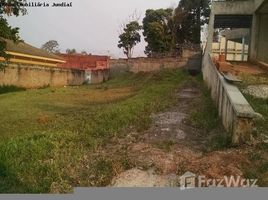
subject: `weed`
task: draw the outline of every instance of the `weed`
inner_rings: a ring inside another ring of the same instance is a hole
[[[0,94],[9,93],[14,92],[25,91],[25,88],[23,88],[15,86],[9,85],[11,86],[0,86]]]
[[[230,136],[226,134],[221,132],[217,132],[216,134],[211,135],[207,142],[207,144],[208,150],[213,151],[226,149],[232,147],[232,140]]]
[[[193,106],[191,107],[195,108],[191,111],[190,116],[188,120],[191,125],[197,128],[201,129],[205,131],[205,134],[207,134],[214,129],[220,124],[220,119],[218,115],[218,111],[216,107],[216,106],[212,100],[210,95],[210,91],[208,90],[203,86],[199,83],[201,80],[197,79],[199,81],[195,83],[197,87],[201,87],[202,93],[202,95],[200,99],[192,102]]]

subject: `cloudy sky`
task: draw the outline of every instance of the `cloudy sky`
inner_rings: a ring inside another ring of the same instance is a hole
[[[118,31],[121,23],[128,19],[131,14],[135,12],[140,13],[142,19],[146,10],[150,8],[154,9],[161,8],[174,7],[178,4],[179,0],[72,0],[73,8],[52,8],[52,6],[45,8],[28,8],[28,15],[16,17],[9,17],[8,21],[13,26],[20,27],[20,35],[24,40],[26,42],[37,47],[52,39],[59,42],[61,51],[64,51],[68,48],[74,48],[79,51],[83,50],[95,54],[108,54],[114,57],[123,57],[122,50],[117,48],[118,36]],[[145,43],[144,41],[136,47],[134,52],[134,56],[143,56],[143,54]],[[47,2],[51,5],[55,2],[61,2],[65,0],[45,0],[43,1],[33,0],[30,2]],[[72,2],[67,0],[66,2]]]

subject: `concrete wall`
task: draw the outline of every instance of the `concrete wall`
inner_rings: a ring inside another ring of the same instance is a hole
[[[227,48],[228,48],[227,51],[226,59],[230,61],[242,61],[242,54],[243,48],[243,44],[241,43],[230,41],[228,41]],[[225,37],[221,37],[220,42],[213,42],[212,47],[212,52],[214,57],[219,57],[220,54],[225,54],[225,45],[226,41]],[[243,61],[247,61],[248,57],[248,53],[249,45],[245,45],[244,59]]]
[[[203,62],[202,66],[203,76],[204,80],[211,92],[212,99],[213,99],[217,106],[219,115],[222,119],[222,123],[227,131],[231,134],[233,144],[240,144],[251,140],[252,135],[253,121],[255,115],[254,111],[237,87],[231,84],[227,83],[220,73],[217,70],[211,58],[210,54],[206,53],[203,57]]]
[[[268,14],[261,14],[259,17],[259,29],[258,34],[259,32],[258,39],[257,58],[257,60],[267,63],[268,63]]]
[[[106,81],[108,81],[109,77],[109,70],[98,70],[94,71],[91,71],[91,80],[89,84],[98,84],[102,83]]]
[[[226,15],[237,14],[245,15],[249,14],[250,15],[255,12],[257,6],[254,0],[249,0],[243,1],[230,1],[229,2],[223,1],[216,1],[212,2],[212,13],[214,14],[223,15],[228,14]],[[265,0],[260,0],[263,1]]]
[[[112,73],[116,73],[118,71],[130,71],[134,73],[143,72],[151,72],[169,68],[180,68],[186,66],[189,58],[193,56],[196,52],[189,50],[184,50],[181,58],[140,58],[128,59],[130,60],[124,59],[110,60],[110,66]]]
[[[26,88],[38,88],[47,86],[56,87],[60,87],[70,85],[82,85],[85,79],[84,71],[79,70],[75,70],[55,68],[28,65],[10,64],[4,70],[0,71],[0,85],[13,85]]]

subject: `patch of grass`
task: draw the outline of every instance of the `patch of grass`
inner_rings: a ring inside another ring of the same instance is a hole
[[[254,162],[255,161],[260,161],[258,160],[262,159],[262,157],[260,153],[261,152],[255,152],[255,151],[249,154],[249,160]]]
[[[112,163],[111,161],[104,158],[99,158],[94,162],[92,167],[93,171],[90,182],[91,182],[91,186],[99,187],[103,187],[108,185],[110,182],[113,176],[114,176]]]
[[[258,148],[260,149],[268,152],[268,143],[263,143],[259,144]]]
[[[1,118],[0,129],[0,167],[2,171],[0,177],[0,193],[13,192],[27,193],[70,192],[74,186],[104,186],[108,184],[118,168],[128,168],[131,164],[127,158],[123,156],[114,164],[113,156],[108,158],[101,155],[98,150],[101,145],[104,149],[106,144],[112,137],[123,137],[127,134],[129,129],[143,130],[149,127],[151,122],[150,117],[151,113],[160,111],[172,105],[176,102],[172,96],[180,83],[187,77],[181,70],[164,70],[158,73],[151,73],[129,74],[114,79],[99,86],[89,86],[58,88],[53,89],[47,88],[40,90],[30,90],[23,92],[0,95]]]
[[[212,151],[223,150],[232,147],[232,141],[230,136],[225,133],[222,132],[222,130],[219,132],[213,133],[212,135],[212,132],[209,138],[208,136],[207,146],[208,144],[207,149],[208,151]]]
[[[268,161],[262,159],[258,161],[254,160],[250,165],[243,165],[241,166],[243,173],[244,177],[248,179],[258,179],[257,185],[261,187],[267,187],[268,183]]]
[[[189,122],[190,120],[191,125],[195,127],[205,131],[206,133],[207,134],[214,129],[218,127],[220,123],[220,119],[218,115],[218,111],[215,104],[211,98],[210,91],[205,88],[206,87],[201,84],[201,80],[197,80],[199,81],[195,83],[197,87],[201,87],[202,92],[201,95],[200,101],[197,101],[193,102],[193,109],[191,113],[190,112],[190,117]]]
[[[14,92],[25,91],[25,89],[20,87],[9,85],[11,86],[0,86],[0,94],[9,93]]]
[[[251,162],[250,164],[242,167],[244,174],[245,178],[256,178],[259,180],[257,184],[260,186],[264,186],[267,187],[268,183],[268,144],[263,142],[257,145],[257,146],[253,148],[252,152],[248,156]],[[254,97],[248,94],[244,94],[244,95],[252,107],[253,107],[254,111],[259,113],[264,117],[261,119],[255,120],[256,134],[257,137],[263,135],[268,136],[268,122],[267,124],[268,116],[268,99],[263,99]],[[261,75],[241,75],[243,82],[237,86],[243,89],[250,85],[255,85],[268,84],[268,77],[266,73]]]
[[[261,134],[267,135],[268,137],[268,122],[267,124],[268,116],[268,99],[266,99],[256,98],[250,95],[245,95],[246,98],[249,102],[252,107],[253,107],[254,111],[260,113],[264,118],[264,120],[256,120],[255,125],[257,129],[258,135]]]
[[[240,88],[245,88],[249,85],[253,85],[268,84],[268,78],[267,74],[260,74],[256,75],[246,74],[240,74],[239,77],[242,81],[243,80],[240,84],[239,82],[238,85]]]

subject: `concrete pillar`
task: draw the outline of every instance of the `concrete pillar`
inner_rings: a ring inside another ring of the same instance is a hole
[[[251,31],[251,38],[249,52],[249,58],[251,61],[255,61],[257,58],[257,52],[258,38],[259,26],[260,20],[260,16],[258,14],[254,14],[253,17]]]
[[[243,37],[242,40],[242,58],[241,58],[243,62],[245,58],[245,37]]]
[[[210,16],[210,18],[208,28],[208,35],[206,51],[207,53],[211,53],[212,51],[212,47],[214,32],[214,24],[215,16],[213,12],[213,11],[212,9]]]
[[[228,49],[228,38],[226,36],[225,41],[225,59],[227,62]]]

